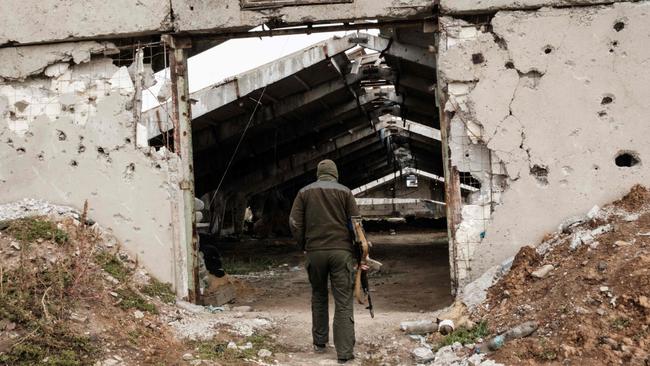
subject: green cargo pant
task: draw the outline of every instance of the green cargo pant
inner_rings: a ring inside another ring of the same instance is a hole
[[[328,287],[328,276],[330,280],[335,304],[335,312],[333,326],[334,344],[339,358],[352,358],[355,339],[353,305],[353,292],[355,271],[354,266],[354,257],[351,252],[344,250],[324,250],[320,251],[311,251],[307,253],[306,266],[312,288],[312,331],[314,344],[328,344],[329,332]]]

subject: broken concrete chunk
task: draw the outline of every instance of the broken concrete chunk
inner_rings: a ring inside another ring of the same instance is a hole
[[[141,319],[145,317],[143,316],[145,316],[143,312],[139,310],[136,310],[133,314],[136,319]]]
[[[259,356],[257,357],[263,358],[270,357],[272,356],[272,352],[266,349],[260,349],[257,354]]]
[[[638,301],[639,305],[643,307],[643,308],[650,309],[650,300],[645,296],[639,296]]]
[[[58,77],[64,73],[69,69],[70,65],[69,63],[65,62],[61,62],[50,65],[46,69],[45,67],[44,73],[46,76],[54,78]]]
[[[632,245],[632,244],[626,241],[621,240],[617,240],[614,244],[615,246],[622,247],[628,246]]]
[[[598,205],[594,205],[591,210],[587,213],[587,217],[590,219],[593,219],[597,217],[601,211],[600,207]]]
[[[548,264],[541,267],[535,271],[531,273],[531,276],[537,278],[541,279],[546,277],[554,268],[554,266],[550,264]]]
[[[435,357],[431,349],[423,347],[418,347],[412,351],[414,357],[417,363],[426,363],[434,360]]]

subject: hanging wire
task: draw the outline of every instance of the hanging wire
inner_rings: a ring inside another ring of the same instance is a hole
[[[255,108],[254,108],[248,121],[232,154],[223,174],[222,175],[218,185],[208,205],[209,208],[214,201],[229,170],[236,156],[249,128],[252,121],[255,116],[260,104],[263,97],[268,86],[268,83],[263,89],[260,96],[256,102]]]

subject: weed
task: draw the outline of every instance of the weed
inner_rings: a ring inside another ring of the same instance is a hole
[[[132,289],[130,288],[125,288],[116,291],[121,298],[121,302],[119,304],[120,307],[125,310],[134,309],[134,308],[142,311],[145,311],[156,314],[158,313],[156,306],[146,301],[146,299]]]
[[[171,284],[161,282],[154,278],[151,278],[150,282],[141,289],[142,293],[143,293],[151,297],[158,297],[162,301],[169,304],[173,304],[176,300],[176,296],[172,289]]]
[[[540,360],[547,361],[551,361],[557,359],[558,355],[556,351],[552,349],[550,344],[547,338],[542,337],[538,339],[539,347],[534,348],[536,350],[531,352],[533,356]]]
[[[69,237],[66,232],[58,228],[56,224],[43,217],[27,217],[9,221],[2,222],[0,225],[7,233],[23,243],[30,243],[39,239],[55,241],[58,244],[64,244],[69,241]]]
[[[490,334],[487,322],[483,321],[474,326],[473,328],[469,329],[462,327],[445,336],[439,344],[437,348],[439,348],[450,345],[456,342],[460,342],[462,344],[475,343],[478,338],[483,338]]]
[[[546,349],[539,355],[541,359],[549,361],[555,360],[557,358],[557,354],[555,351],[548,349]]]
[[[619,317],[612,321],[611,326],[613,328],[617,330],[622,330],[626,328],[630,325],[630,319],[622,317]]]
[[[259,257],[249,257],[246,259],[227,257],[229,258],[223,258],[222,262],[225,272],[231,274],[245,274],[264,271],[279,265],[279,262],[276,261],[269,258]]]
[[[101,268],[113,277],[120,281],[126,280],[131,274],[131,270],[125,266],[125,264],[114,254],[106,252],[99,252],[95,257],[96,262],[100,265]]]
[[[189,345],[197,350],[198,357],[205,360],[217,360],[221,363],[227,365],[240,365],[244,359],[253,359],[258,357],[257,354],[261,349],[266,349],[274,353],[285,352],[286,350],[274,342],[270,336],[265,334],[255,334],[245,338],[240,343],[240,346],[250,342],[253,347],[248,349],[232,348],[228,348],[228,344],[224,342],[215,340],[196,342]]]

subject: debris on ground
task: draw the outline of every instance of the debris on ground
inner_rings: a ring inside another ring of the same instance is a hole
[[[144,365],[241,365],[270,363],[275,351],[283,351],[270,335],[272,320],[253,315],[251,307],[241,306],[234,312],[226,305],[215,315],[217,308],[199,306],[176,300],[171,286],[150,277],[128,254],[121,250],[118,240],[87,217],[87,206],[83,212],[35,200],[25,200],[0,206],[0,329],[0,365],[86,365],[109,366]],[[230,341],[238,345],[233,351],[226,348]]]
[[[650,237],[639,235],[650,231],[650,192],[644,187],[636,186],[624,198],[602,208],[594,207],[585,218],[561,227],[557,233],[551,234],[536,248],[524,247],[517,255],[510,271],[489,289],[487,299],[477,314],[479,318],[489,322],[492,330],[498,335],[525,321],[536,322],[540,326],[531,336],[512,340],[489,356],[493,359],[506,364],[534,364],[548,362],[586,364],[594,365],[623,363],[637,365],[650,364],[650,310],[647,305],[647,296],[650,292]]]
[[[645,234],[650,233],[650,192],[644,187],[636,186],[624,198],[604,207],[594,206],[585,216],[578,216],[565,220],[555,233],[547,235],[539,245],[523,247],[514,258],[492,269],[464,288],[456,303],[440,313],[438,318],[453,320],[458,326],[450,333],[432,332],[421,340],[412,352],[414,362],[432,365],[493,365],[580,364],[598,365],[615,364],[648,365],[650,360],[650,237]]]

